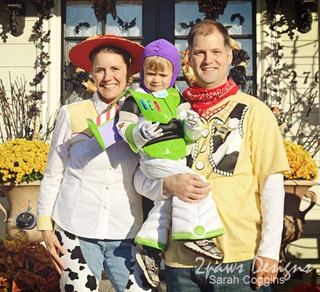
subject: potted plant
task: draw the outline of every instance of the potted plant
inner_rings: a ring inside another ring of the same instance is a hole
[[[290,173],[286,173],[284,176],[284,184],[286,196],[285,203],[285,214],[294,215],[300,219],[301,223],[305,223],[304,217],[311,208],[315,205],[317,198],[316,194],[309,190],[312,186],[316,184],[316,180],[318,177],[318,167],[315,161],[308,150],[307,150],[301,145],[289,140],[284,140],[284,144],[290,168]],[[302,211],[299,210],[300,202],[303,197],[311,198],[310,206],[306,210]],[[296,197],[292,197],[293,194]]]
[[[43,245],[39,243],[32,243],[22,234],[14,238],[7,235],[5,236],[4,240],[0,241],[0,290],[5,292],[8,291],[31,291],[35,292],[40,291],[52,292],[59,291],[59,275],[53,265],[51,258]]]
[[[280,266],[283,268],[290,264],[286,254],[286,248],[288,244],[298,239],[302,236],[304,230],[303,225],[305,222],[305,215],[313,208],[317,201],[317,193],[311,188],[315,183],[315,181],[318,177],[318,167],[311,155],[304,147],[290,140],[284,140],[285,148],[290,168],[290,173],[285,174],[285,179],[284,183],[285,193],[284,216],[283,228],[280,252],[280,260],[281,258]],[[300,209],[300,204],[303,197],[310,199],[310,205],[302,211]]]
[[[28,235],[30,240],[35,242],[42,240],[41,233],[37,231],[35,227],[36,217],[36,212],[40,181],[42,179],[47,160],[49,149],[49,145],[42,141],[36,140],[17,139],[0,144],[0,189],[7,198],[9,205],[9,216],[7,216],[7,211],[0,203],[0,210],[4,213],[6,225],[6,230],[9,235],[14,236],[18,233],[24,232]]]

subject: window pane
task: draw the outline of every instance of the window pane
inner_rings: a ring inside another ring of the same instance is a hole
[[[203,13],[199,12],[198,3],[198,1],[176,1],[175,8],[175,36],[187,35],[191,26],[192,26],[197,22],[203,19],[204,19],[204,17]]]
[[[121,36],[133,36],[137,37],[142,36],[142,1],[117,1],[116,9],[117,11],[117,16],[115,20],[113,18],[109,13],[107,16],[107,22],[106,29],[107,33],[113,34]]]
[[[252,34],[252,1],[235,1],[229,0],[223,15],[219,15],[217,20],[223,24],[227,27],[230,35],[248,34]],[[201,12],[199,12],[198,1],[192,1],[176,1],[175,8],[175,35],[178,36],[183,35],[187,35],[189,28],[197,22],[205,18],[204,14]]]
[[[252,5],[251,1],[228,1],[227,7],[225,9],[224,14],[219,16],[217,20],[227,27],[230,35],[252,34]]]
[[[176,40],[175,42],[175,46],[178,50],[178,51],[180,54],[180,58],[181,62],[184,57],[183,53],[182,52],[186,51],[187,47],[187,41],[185,40]],[[182,76],[182,70],[181,63],[180,61],[179,76]]]
[[[95,16],[94,11],[91,7],[92,6],[89,1],[67,1],[66,12],[66,37],[77,36],[84,36],[88,37],[97,34],[101,34],[101,24],[99,24]]]
[[[253,74],[253,64],[252,60],[253,56],[252,45],[252,40],[250,39],[235,39],[237,38],[233,39],[237,42],[240,48],[247,52],[250,58],[248,61],[248,63],[246,69],[247,76],[252,76]]]
[[[68,54],[69,56],[69,52],[72,47],[78,43],[78,41],[67,41],[65,42],[66,46],[64,59],[66,62],[70,62],[69,58]]]

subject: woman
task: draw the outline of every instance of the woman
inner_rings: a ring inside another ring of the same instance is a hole
[[[135,191],[132,184],[133,176],[138,164],[138,156],[132,152],[124,141],[119,141],[103,151],[87,126],[87,119],[95,118],[116,104],[122,102],[122,94],[127,86],[130,75],[138,73],[143,49],[141,45],[122,38],[110,35],[91,37],[75,46],[70,50],[69,58],[74,64],[92,74],[97,91],[91,99],[61,107],[55,126],[47,165],[41,185],[38,206],[38,229],[42,231],[44,241],[56,267],[61,275],[60,286],[61,291],[98,291],[102,269],[104,269],[116,291],[124,291],[128,282],[131,257],[132,241],[142,224],[141,198]]]

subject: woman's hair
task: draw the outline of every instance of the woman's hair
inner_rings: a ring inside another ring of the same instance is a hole
[[[143,63],[143,68],[147,68],[156,72],[157,71],[162,71],[164,70],[166,65],[169,66],[173,71],[173,64],[168,59],[158,56],[149,56],[147,57],[146,57]]]
[[[228,30],[220,23],[210,19],[206,19],[194,25],[191,29],[188,35],[188,48],[191,53],[193,46],[193,42],[195,35],[199,35],[206,36],[211,34],[215,32],[216,31],[220,33],[223,36],[224,40],[224,45],[228,48],[230,48],[230,37],[228,33]]]
[[[108,53],[113,53],[121,55],[123,57],[125,64],[126,62],[128,72],[130,75],[131,70],[132,56],[126,51],[116,47],[105,46],[101,46],[101,47],[96,48],[93,50],[91,52],[89,56],[91,64],[93,64],[94,59],[97,54],[101,52]]]

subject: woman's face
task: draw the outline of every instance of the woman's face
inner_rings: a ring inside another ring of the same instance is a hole
[[[115,99],[119,98],[125,89],[127,85],[128,77],[128,73],[127,66],[122,55],[115,53],[105,52],[101,51],[95,55],[92,65],[92,75],[101,100],[108,104],[113,102]]]

